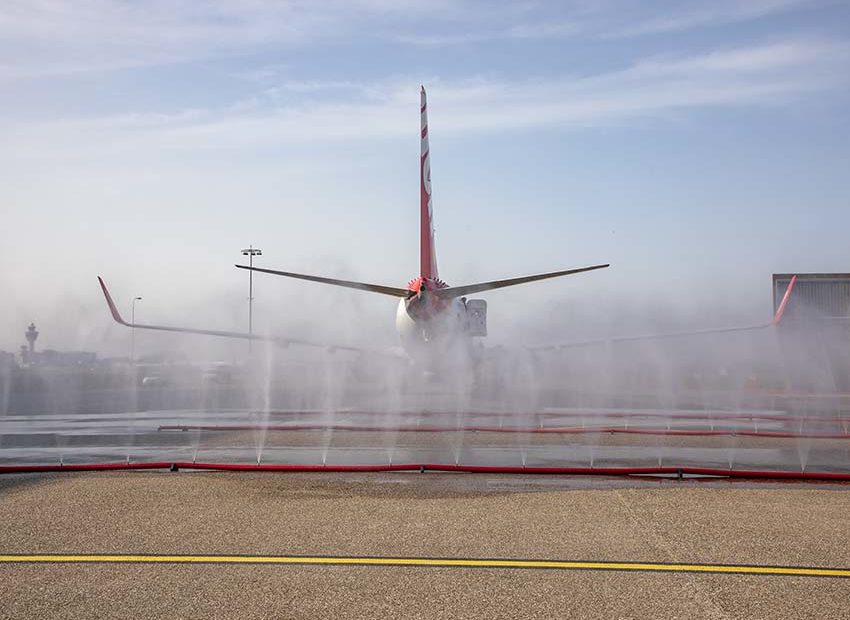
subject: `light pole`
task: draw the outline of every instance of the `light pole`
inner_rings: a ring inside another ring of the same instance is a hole
[[[253,333],[252,313],[253,297],[253,271],[249,269],[249,327],[248,329],[250,337]],[[262,250],[253,248],[253,246],[249,244],[249,248],[241,250],[241,255],[249,257],[249,267],[253,267],[253,257],[262,255]],[[249,344],[249,355],[252,349],[252,340],[249,336],[248,346]]]
[[[134,363],[135,333],[135,307],[136,301],[142,300],[142,297],[138,296],[132,299],[131,308],[131,350],[130,361],[132,365]]]

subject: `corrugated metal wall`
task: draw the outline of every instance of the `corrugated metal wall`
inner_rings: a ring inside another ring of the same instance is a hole
[[[837,274],[798,274],[795,286],[785,312],[785,319],[850,318],[850,274]],[[793,274],[773,274],[773,291],[774,311],[777,309]]]
[[[795,389],[801,389],[820,393],[850,392],[850,273],[816,273],[812,274],[797,274],[797,280],[777,333],[789,383]],[[779,306],[793,274],[773,274],[773,300],[775,309]]]

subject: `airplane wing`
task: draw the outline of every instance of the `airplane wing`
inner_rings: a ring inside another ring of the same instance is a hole
[[[561,350],[596,345],[653,340],[674,339],[688,337],[696,337],[704,335],[762,330],[775,327],[781,322],[796,281],[796,274],[791,280],[772,320],[768,323],[746,326],[725,327],[683,332],[677,332],[661,334],[608,338],[579,341],[530,348],[534,350]]]
[[[345,345],[332,345],[299,339],[273,336],[268,336],[238,332],[190,328],[170,326],[132,323],[126,321],[120,314],[102,278],[98,275],[98,280],[113,318],[117,323],[131,328],[183,333],[189,333],[212,336],[240,339],[272,342],[280,346],[286,347],[291,344],[324,348],[331,350],[344,350],[362,352],[366,349]]]
[[[468,285],[456,286],[439,289],[430,292],[430,294],[443,298],[450,299],[506,287],[552,278],[575,274],[609,267],[609,264],[597,265],[560,271],[487,282]]]
[[[240,265],[236,264],[237,268],[309,281],[383,294],[391,296],[404,298],[410,295],[409,289],[373,284],[329,278],[262,268]]]

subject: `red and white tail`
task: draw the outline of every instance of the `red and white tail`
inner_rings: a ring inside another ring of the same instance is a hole
[[[421,92],[421,150],[420,175],[420,277],[434,279],[438,278],[438,273],[435,248],[433,216],[431,192],[430,163],[430,156],[428,130],[426,92],[423,85]]]

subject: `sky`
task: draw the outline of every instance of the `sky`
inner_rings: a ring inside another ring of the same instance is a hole
[[[420,84],[428,90],[434,210],[441,277],[452,285],[608,262],[609,270],[487,294],[493,340],[508,332],[537,342],[583,334],[591,316],[599,329],[617,336],[642,316],[644,329],[663,321],[708,327],[770,318],[772,272],[850,271],[850,105],[850,4],[830,0],[474,2],[423,0],[141,2],[6,0],[0,7],[0,349],[17,350],[30,320],[42,331],[39,346],[119,354],[128,336],[110,321],[95,278],[102,274],[125,314],[137,295],[137,320],[236,330],[247,325],[247,275],[233,266],[249,243],[264,250],[257,265],[400,286],[418,274],[418,101]],[[305,335],[328,329],[330,335],[393,341],[394,300],[266,276],[255,277],[255,325],[272,333]],[[142,351],[155,351],[174,342],[150,333],[136,340]]]

